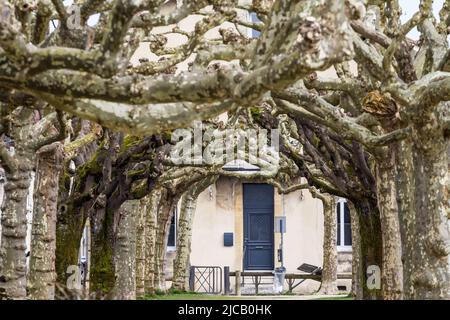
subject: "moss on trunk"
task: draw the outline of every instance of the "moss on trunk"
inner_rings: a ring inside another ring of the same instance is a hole
[[[65,286],[68,278],[67,269],[70,265],[77,265],[81,238],[86,220],[85,210],[84,207],[77,207],[70,203],[60,205],[56,228],[56,260],[55,262],[57,278],[57,282],[61,285]]]
[[[362,299],[367,300],[375,300],[382,299],[381,289],[374,289],[370,290],[367,285],[367,268],[372,265],[382,267],[382,243],[380,217],[376,203],[366,199],[361,199],[354,203],[359,216],[360,228],[360,248],[361,252],[360,257],[361,258],[359,267],[360,267],[359,273],[360,277],[359,282],[362,288]]]

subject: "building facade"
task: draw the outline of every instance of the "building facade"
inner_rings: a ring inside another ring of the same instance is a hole
[[[266,184],[257,184],[239,180],[235,178],[223,177],[199,195],[193,224],[192,247],[190,262],[192,266],[213,266],[223,268],[227,266],[233,271],[272,271],[281,265],[281,251],[283,263],[287,273],[301,273],[296,269],[304,263],[322,267],[324,222],[322,201],[313,198],[308,190],[300,190],[285,195],[279,194],[273,186]],[[338,226],[337,239],[338,261],[338,273],[351,273],[351,244],[350,215],[344,199],[340,199],[336,207],[336,217]],[[167,258],[167,277],[171,277],[172,264],[176,254],[176,217],[169,235]],[[300,294],[311,294],[319,289],[321,283],[311,280],[306,280],[293,291]],[[351,290],[351,280],[338,280],[338,287],[344,292]],[[285,217],[285,234],[278,233],[275,224],[281,217]],[[247,293],[252,293],[251,278],[247,278]],[[270,292],[272,285],[269,281],[266,289]],[[231,289],[235,288],[232,282]]]

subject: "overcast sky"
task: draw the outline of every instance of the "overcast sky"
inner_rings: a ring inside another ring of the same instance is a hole
[[[400,4],[402,8],[402,21],[404,22],[408,20],[414,13],[418,11],[419,5],[420,0],[399,0]],[[437,19],[439,19],[439,12],[442,7],[444,0],[434,0],[433,7],[434,14]],[[414,29],[408,36],[414,39],[418,39],[419,38],[419,34],[417,30],[418,29]]]
[[[402,21],[404,22],[408,20],[418,9],[420,0],[399,0],[400,4],[402,8]],[[434,0],[433,7],[434,14],[437,19],[439,19],[439,11],[443,4],[444,0]],[[95,25],[98,20],[98,14],[90,18],[88,22],[89,25]],[[419,34],[415,28],[408,36],[414,39],[419,39]],[[71,5],[73,2],[73,0],[64,0],[64,5]]]

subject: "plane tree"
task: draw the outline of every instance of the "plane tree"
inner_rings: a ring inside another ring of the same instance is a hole
[[[76,259],[77,237],[71,237],[68,225],[74,222],[77,235],[88,215],[94,225],[92,282],[94,290],[107,292],[113,283],[112,252],[119,209],[125,201],[143,197],[154,190],[158,183],[172,183],[164,188],[160,221],[167,221],[173,200],[181,196],[186,181],[178,175],[188,170],[200,181],[208,172],[221,173],[221,169],[190,168],[167,170],[164,158],[170,148],[169,139],[171,130],[192,125],[195,120],[210,119],[226,112],[233,114],[251,113],[265,127],[275,125],[282,114],[288,116],[281,152],[285,165],[321,191],[350,199],[358,214],[361,259],[360,284],[365,284],[365,267],[376,264],[382,268],[383,286],[381,291],[363,290],[363,296],[373,298],[448,298],[450,294],[448,207],[449,172],[448,167],[449,137],[448,85],[450,72],[448,43],[449,5],[446,0],[437,20],[432,13],[432,0],[422,0],[418,10],[407,22],[400,22],[401,8],[398,1],[316,0],[293,1],[283,0],[236,1],[232,0],[170,1],[123,0],[105,1],[75,1],[75,7],[68,8],[59,0],[33,2],[0,0],[0,136],[0,158],[6,177],[0,269],[0,287],[9,298],[25,298],[25,263],[26,197],[32,171],[36,169],[35,152],[66,138],[67,118],[76,123],[96,123],[104,128],[101,137],[87,143],[79,157],[75,157],[74,179],[63,173],[58,187],[60,217],[56,227],[57,256],[56,264],[59,277],[65,278],[63,266]],[[138,64],[132,58],[141,44],[146,44],[157,59],[141,58]],[[195,14],[198,18],[192,31],[183,30],[180,26],[183,20]],[[282,177],[272,170],[262,178],[280,184]],[[170,34],[184,38],[175,48],[168,45]],[[420,41],[413,41],[406,36],[416,26],[420,34]],[[247,37],[246,27],[261,33],[257,38]],[[335,77],[325,78],[322,72],[331,68],[337,73]],[[270,105],[270,116],[258,111],[263,104]],[[164,230],[154,237],[164,247]],[[213,28],[220,31],[216,39],[206,36]],[[259,22],[251,22],[245,17],[256,12]],[[87,22],[94,14],[98,18],[94,26]],[[71,245],[58,245],[58,241],[72,241]],[[57,250],[72,247],[66,254]],[[75,141],[75,135],[69,133],[69,141]]]

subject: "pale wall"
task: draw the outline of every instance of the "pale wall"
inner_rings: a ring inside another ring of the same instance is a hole
[[[322,266],[323,242],[323,210],[321,201],[312,198],[309,190],[303,190],[292,193],[285,196],[285,204],[287,231],[285,237],[285,265],[288,273],[293,273],[298,272],[297,269],[302,263],[306,263],[315,265]],[[315,281],[307,280],[298,287],[301,292],[310,292],[318,289],[319,283]]]
[[[243,223],[242,200],[242,183],[234,179],[222,178],[216,184],[202,193],[199,198],[195,215],[193,229],[191,264],[198,266],[230,266],[231,271],[242,270],[242,227]],[[287,272],[292,273],[298,272],[297,267],[304,263],[322,266],[323,224],[322,202],[312,198],[308,190],[294,192],[285,196],[285,210],[287,225],[287,231],[284,237],[284,256]],[[320,283],[308,280],[299,286],[297,291],[301,293],[310,293],[318,289]],[[223,247],[223,232],[234,232],[234,247]],[[283,214],[282,196],[275,191],[275,217]],[[276,234],[274,247],[275,267],[279,266],[276,254],[281,238]]]
[[[235,262],[235,247],[223,247],[223,234],[226,232],[236,232],[234,227],[235,221],[233,200],[233,194],[217,193],[216,185],[212,185],[212,193],[207,189],[199,196],[194,220],[193,229],[191,264],[194,265],[206,266],[210,265],[219,266],[230,266],[232,271],[239,267]],[[231,191],[233,187],[232,183],[225,186],[219,181],[219,191],[222,187],[228,187]]]

